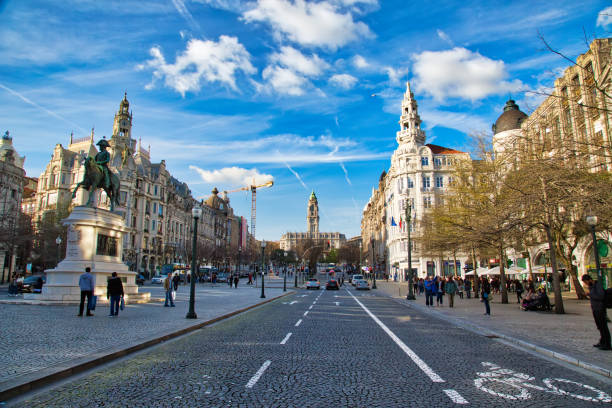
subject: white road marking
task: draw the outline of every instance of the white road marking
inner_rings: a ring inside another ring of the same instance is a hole
[[[339,306],[341,304],[338,302],[333,302],[337,305],[335,306]]]
[[[308,312],[309,311],[304,312],[303,316],[304,315],[305,317],[308,313]]]
[[[296,303],[299,303],[297,301],[293,301],[288,304],[292,305]]]
[[[362,308],[391,338],[413,361],[433,382],[446,382],[437,374],[415,353],[398,337],[377,317],[366,307],[351,293],[347,291]]]
[[[302,319],[299,319],[297,323],[296,322],[295,327],[297,327],[302,323]]]
[[[292,334],[290,331],[280,343],[282,345],[284,345],[288,340],[290,338]]]
[[[246,388],[252,388],[257,382],[271,363],[271,361],[267,359],[260,368],[255,374],[249,381],[246,385]]]
[[[444,391],[444,392],[454,403],[459,404],[468,404],[468,401],[459,394],[456,390],[451,389],[442,390]]]
[[[302,295],[299,297],[306,297],[309,295]]]
[[[309,310],[311,310],[313,306],[311,306],[313,305],[309,306]]]

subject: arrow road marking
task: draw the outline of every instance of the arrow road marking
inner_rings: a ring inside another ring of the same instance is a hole
[[[350,295],[362,308],[391,338],[433,382],[446,382],[437,374],[415,353],[376,316],[365,306],[350,292],[347,291]]]
[[[255,374],[249,381],[246,385],[246,388],[252,388],[257,382],[271,363],[271,361],[267,359],[260,368]]]

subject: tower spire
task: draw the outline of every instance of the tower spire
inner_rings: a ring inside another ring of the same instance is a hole
[[[401,127],[399,132],[397,132],[396,137],[398,144],[408,144],[423,145],[425,142],[425,134],[421,128],[421,120],[418,111],[417,103],[411,90],[410,83],[408,80],[406,83],[406,92],[405,92],[401,107],[402,110],[399,122]]]

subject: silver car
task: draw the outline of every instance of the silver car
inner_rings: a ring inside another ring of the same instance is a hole
[[[320,288],[320,282],[316,279],[309,279],[306,283],[306,289],[314,289],[319,290]]]
[[[360,280],[355,281],[355,286],[356,290],[370,290],[370,287],[368,282],[362,279]]]

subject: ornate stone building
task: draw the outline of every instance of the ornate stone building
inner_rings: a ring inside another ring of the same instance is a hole
[[[13,146],[12,139],[7,130],[0,142],[0,266],[2,270],[0,274],[0,282],[4,282],[9,277],[9,273],[14,270],[16,252],[14,247],[15,237],[18,233],[21,209],[21,203],[23,190],[26,183],[25,171],[23,168],[25,157],[19,156]]]
[[[401,106],[400,129],[396,134],[397,148],[392,156],[389,170],[380,176],[378,189],[372,191],[372,196],[364,209],[361,227],[364,251],[363,256],[377,271],[394,276],[396,272],[399,280],[404,280],[408,270],[407,253],[408,247],[407,228],[411,227],[412,245],[412,267],[419,277],[423,277],[427,274],[444,274],[453,273],[453,260],[437,259],[424,253],[418,245],[418,237],[428,232],[422,229],[420,222],[425,212],[441,199],[451,181],[453,165],[458,158],[465,159],[470,158],[467,153],[431,144],[425,144],[426,135],[422,129],[416,101],[408,83]],[[412,224],[407,226],[405,212],[408,202],[412,208]],[[463,265],[467,260],[467,256],[458,256],[458,260]]]
[[[163,159],[158,163],[151,163],[150,147],[144,149],[140,140],[136,141],[132,136],[132,112],[125,94],[114,117],[113,134],[108,141],[110,145],[109,152],[111,156],[109,168],[119,176],[121,182],[120,205],[115,208],[115,212],[122,215],[130,230],[124,240],[123,259],[133,269],[143,272],[155,272],[162,263],[186,263],[190,259],[193,222],[191,211],[194,205],[201,204],[203,212],[198,225],[198,241],[212,247],[232,248],[232,237],[237,241],[237,236],[231,232],[236,222],[228,200],[222,200],[214,193],[204,204],[193,198],[187,184],[171,176]],[[72,192],[85,173],[83,161],[87,156],[95,156],[97,152],[93,129],[88,137],[76,139],[71,135],[68,147],[56,144],[51,160],[40,177],[34,203],[33,220],[40,221],[47,211],[65,209],[84,204],[88,197],[87,192],[79,189],[75,198],[71,199]],[[108,200],[104,192],[98,191],[96,201],[99,206],[108,208]]]
[[[338,232],[319,232],[319,211],[318,200],[313,190],[307,205],[307,232],[286,232],[281,238],[279,244],[280,249],[288,251],[296,249],[304,240],[312,240],[316,242],[321,242],[324,247],[324,252],[328,252],[332,248],[340,248],[346,241],[346,235]]]

